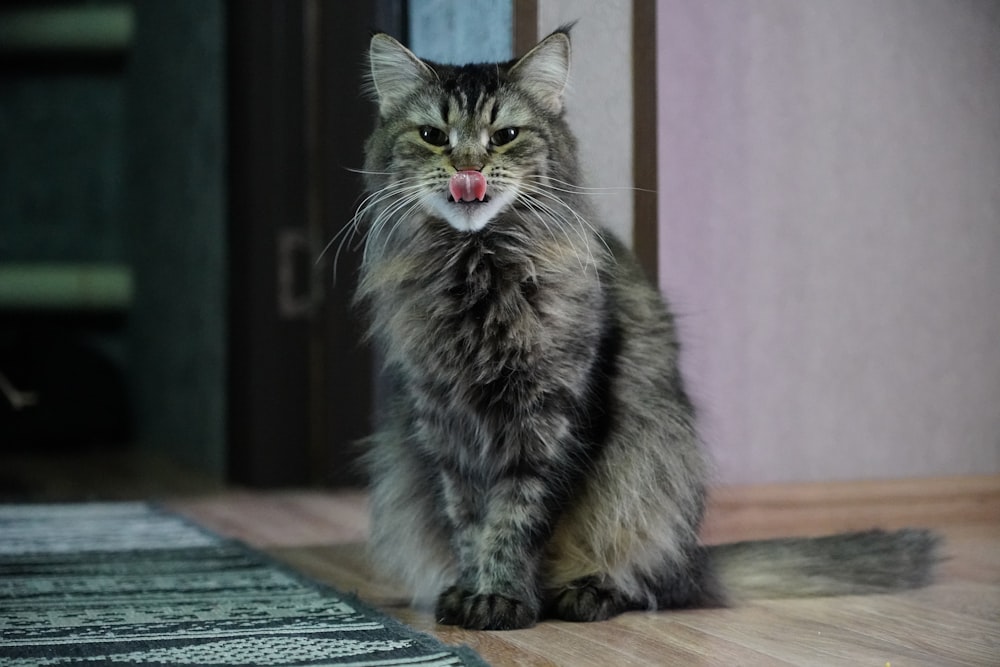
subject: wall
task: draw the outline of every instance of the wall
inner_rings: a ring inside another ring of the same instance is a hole
[[[986,1],[912,1],[803,3],[796,0],[757,0],[749,2],[665,0],[658,5],[660,267],[663,286],[674,302],[687,348],[685,371],[705,417],[704,430],[724,483],[989,473],[1000,471],[1000,5]]]
[[[538,0],[538,36],[543,37],[563,25],[577,21],[571,32],[573,47],[571,77],[566,99],[567,118],[578,140],[582,166],[588,186],[606,189],[594,195],[594,205],[601,225],[609,229],[628,244],[632,241],[633,216],[632,169],[633,161],[631,1],[627,0]]]
[[[125,223],[129,228],[135,280],[135,303],[130,322],[133,385],[142,445],[163,451],[182,462],[221,476],[225,469],[226,285],[225,75],[224,6],[221,0],[178,0],[136,3],[136,31],[126,90]]]
[[[0,236],[0,261],[98,261],[113,262],[125,260],[126,245],[121,213],[123,86],[119,71],[92,70],[13,75],[7,71],[0,79],[0,194],[0,218],[4,228]]]

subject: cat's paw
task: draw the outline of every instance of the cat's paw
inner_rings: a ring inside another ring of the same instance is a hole
[[[441,593],[438,598],[435,609],[435,617],[438,623],[444,625],[461,625],[463,604],[464,599],[471,594],[456,586],[451,586]]]
[[[510,630],[531,627],[538,621],[538,606],[515,598],[497,594],[477,594],[466,591],[456,586],[452,586],[444,591],[438,598],[435,614],[439,623],[447,625],[459,625],[468,629],[487,630]]]
[[[590,578],[574,582],[566,588],[555,592],[550,599],[548,613],[558,619],[576,622],[589,622],[606,620],[635,607],[629,603],[619,592],[600,586]]]

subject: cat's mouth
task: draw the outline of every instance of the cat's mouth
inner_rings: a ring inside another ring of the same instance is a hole
[[[470,201],[468,200],[456,200],[453,195],[449,194],[448,201],[450,203],[472,207],[488,203],[492,200],[489,195],[485,195],[481,200],[475,199]]]
[[[489,201],[487,193],[487,180],[481,171],[472,169],[459,171],[452,175],[449,181],[449,201],[461,204],[470,204],[485,203]]]
[[[482,229],[511,202],[512,192],[501,187],[490,187],[491,193],[487,195],[487,177],[479,170],[462,170],[452,174],[449,180],[447,196],[433,199],[433,208],[452,228],[465,232],[475,232]]]

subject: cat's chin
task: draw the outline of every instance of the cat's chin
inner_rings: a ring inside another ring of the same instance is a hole
[[[451,227],[459,232],[474,233],[480,231],[493,221],[514,199],[513,193],[498,193],[484,201],[466,202],[456,202],[451,199],[442,199],[434,202],[434,212],[444,220]]]

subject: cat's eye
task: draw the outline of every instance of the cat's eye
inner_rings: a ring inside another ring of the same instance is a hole
[[[444,131],[432,126],[423,126],[419,128],[419,134],[422,140],[431,145],[436,146],[443,146],[447,144],[449,140],[447,135]]]
[[[518,128],[513,127],[509,127],[495,131],[491,137],[491,142],[496,146],[501,146],[509,143],[515,139],[518,135]]]

